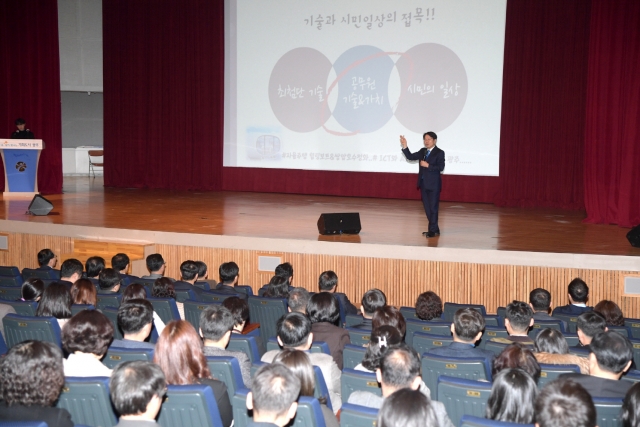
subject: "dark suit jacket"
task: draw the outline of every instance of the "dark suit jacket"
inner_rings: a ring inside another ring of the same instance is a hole
[[[175,281],[174,284],[174,289],[179,290],[192,290],[198,300],[201,300],[201,296],[203,292],[205,292],[203,289],[193,285],[190,283],[182,281]]]
[[[445,152],[436,146],[434,146],[427,160],[429,167],[427,168],[420,166],[417,183],[418,188],[422,185],[425,189],[432,190],[439,190],[441,187],[441,173],[445,167]],[[409,149],[405,148],[402,150],[405,156],[409,160],[423,160],[427,151],[425,146],[415,153],[411,153]]]
[[[3,400],[0,404],[0,420],[5,421],[45,421],[49,427],[73,427],[74,423],[72,422],[70,413],[65,409],[49,407],[35,406],[30,406],[14,405],[9,408]]]
[[[368,319],[363,317],[362,322],[362,323],[352,326],[350,327],[367,330],[372,330],[372,319]]]
[[[237,291],[233,286],[225,285],[222,283],[218,283],[215,288],[212,289],[213,291],[222,293],[233,294],[237,294],[238,296],[246,301],[248,301],[248,295],[242,292]]]
[[[613,380],[575,373],[569,373],[560,375],[561,378],[568,378],[582,385],[592,397],[607,397],[624,399],[627,392],[630,387],[633,386],[633,383],[625,380]]]
[[[337,299],[339,303],[343,308],[345,313],[345,315],[351,315],[358,314],[358,310],[349,300],[345,293],[334,292],[333,294]]]
[[[233,414],[231,405],[227,390],[227,387],[222,381],[203,378],[198,380],[199,384],[211,386],[219,410],[222,423],[224,427],[230,427],[233,421]]]
[[[594,307],[582,307],[571,304],[568,305],[557,307],[552,311],[552,316],[557,314],[564,315],[573,315],[578,316],[585,312],[592,311]]]
[[[336,326],[327,322],[313,323],[311,331],[313,333],[314,341],[323,341],[327,343],[329,347],[331,355],[336,363],[339,369],[343,370],[343,351],[346,344],[351,344],[348,332],[344,329]]]

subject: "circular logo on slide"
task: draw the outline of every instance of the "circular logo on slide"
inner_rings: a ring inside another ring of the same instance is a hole
[[[27,166],[25,162],[24,162],[21,161],[16,163],[15,167],[19,172],[23,172],[26,170]]]

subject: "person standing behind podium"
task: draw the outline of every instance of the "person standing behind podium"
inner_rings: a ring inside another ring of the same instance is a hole
[[[435,132],[425,132],[423,136],[424,147],[413,154],[407,147],[407,141],[403,135],[400,136],[400,142],[402,146],[402,150],[407,160],[420,160],[420,165],[417,186],[421,191],[421,197],[426,215],[429,222],[428,231],[422,233],[428,238],[430,238],[441,235],[438,223],[439,199],[442,185],[441,174],[445,167],[445,152],[436,146],[437,140],[437,136]]]
[[[15,122],[16,127],[17,125],[17,130],[12,133],[11,139],[35,139],[33,132],[26,128],[26,123],[24,119],[18,118]]]

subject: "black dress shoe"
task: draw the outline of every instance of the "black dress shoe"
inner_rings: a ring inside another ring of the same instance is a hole
[[[423,232],[423,235],[428,238],[432,238],[440,235],[440,233],[438,232]]]

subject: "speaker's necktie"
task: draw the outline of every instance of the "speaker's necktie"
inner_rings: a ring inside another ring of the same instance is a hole
[[[427,160],[430,154],[430,151],[432,150],[427,150],[426,154],[424,158],[425,162]]]

